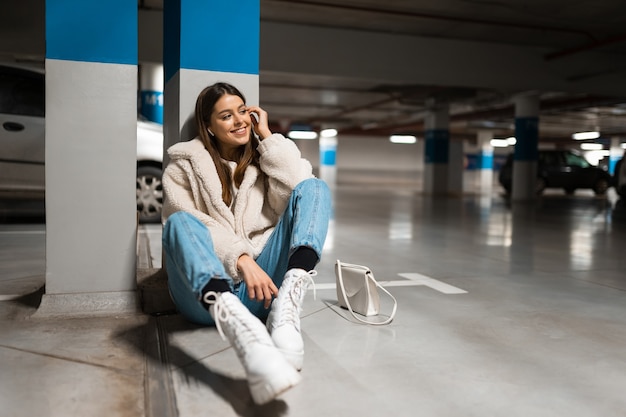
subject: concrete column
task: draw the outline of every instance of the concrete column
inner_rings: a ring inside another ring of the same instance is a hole
[[[46,292],[37,315],[81,314],[88,315],[116,313],[128,310],[136,311],[136,204],[135,200],[137,77],[137,4],[124,0],[46,0]]]
[[[512,200],[534,200],[536,193],[537,170],[539,125],[539,99],[537,95],[531,94],[524,94],[514,97],[515,109],[515,131],[516,143],[514,153],[514,158],[512,184]]]
[[[445,105],[438,105],[426,115],[425,124],[425,157],[424,180],[424,189],[425,193],[434,194],[448,194],[448,188],[449,135],[449,108],[447,104]]]
[[[464,141],[458,140],[451,140],[449,143],[449,153],[448,178],[447,193],[453,196],[462,196],[464,191],[464,172],[466,164],[464,146]]]
[[[336,182],[337,168],[336,164],[337,142],[336,132],[334,135],[324,136],[320,136],[319,143],[320,165],[320,171],[319,173],[320,179],[324,180],[331,188],[335,188]]]
[[[613,137],[610,141],[609,169],[610,174],[615,174],[615,167],[617,163],[622,157],[626,156],[626,151],[621,148],[621,141],[619,137]]]
[[[140,91],[139,92],[139,111],[142,116],[151,121],[161,124],[163,123],[163,65],[160,63],[142,63],[139,68]]]
[[[477,139],[478,145],[477,169],[478,173],[478,189],[481,194],[491,194],[493,189],[493,168],[494,154],[493,147],[490,142],[493,138],[493,132],[485,130],[483,131],[479,131]]]
[[[243,0],[239,2],[235,11],[230,2],[217,2],[182,0],[164,0],[164,73],[165,79],[164,96],[164,152],[173,144],[179,141],[191,139],[196,135],[193,118],[196,99],[201,90],[207,86],[220,81],[231,83],[243,93],[249,105],[259,105],[259,84],[258,80],[259,66],[260,12],[260,0]],[[166,152],[164,158],[164,165],[168,163]]]

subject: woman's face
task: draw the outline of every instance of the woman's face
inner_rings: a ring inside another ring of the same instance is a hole
[[[228,159],[232,152],[239,147],[248,143],[250,139],[250,135],[252,126],[251,117],[244,102],[239,96],[234,95],[224,94],[216,103],[210,118],[209,128],[217,139],[222,156]]]

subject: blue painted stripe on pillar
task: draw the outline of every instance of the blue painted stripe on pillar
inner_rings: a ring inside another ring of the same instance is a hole
[[[492,169],[494,160],[493,153],[479,153],[478,155],[478,159],[477,168],[480,169]]]
[[[141,114],[149,120],[158,123],[163,124],[163,92],[160,91],[144,90],[140,92]]]
[[[239,0],[235,8],[231,2],[224,1],[218,2],[208,2],[204,0],[184,0],[181,12],[181,30],[180,63],[182,68],[213,71],[253,74],[259,74],[260,0]]]
[[[538,158],[538,127],[539,121],[538,117],[518,117],[515,121],[515,133],[516,143],[514,153],[514,161],[536,161]]]
[[[321,151],[320,160],[322,161],[320,161],[322,165],[331,166],[335,166],[336,164],[336,150],[334,149],[331,149],[327,150]]]
[[[52,59],[137,65],[138,37],[137,29],[138,23],[138,11],[136,2],[125,0],[46,0],[46,58]]]
[[[445,129],[433,129],[425,131],[425,151],[426,163],[448,163],[449,157],[449,131]]]
[[[610,155],[609,159],[609,163],[608,172],[613,175],[615,175],[615,169],[618,161],[622,158],[621,156],[611,155]]]
[[[180,37],[181,15],[181,0],[164,0],[164,10],[163,14],[164,20],[164,28],[163,29],[164,37],[163,41],[164,45],[164,81],[165,85],[180,69]]]

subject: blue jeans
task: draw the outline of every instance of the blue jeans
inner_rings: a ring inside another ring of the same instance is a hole
[[[270,311],[264,307],[264,302],[249,299],[246,284],[242,281],[236,285],[215,253],[209,229],[194,216],[188,213],[180,211],[175,213],[168,218],[163,231],[163,247],[170,294],[178,310],[185,318],[194,323],[210,325],[214,324],[214,320],[200,301],[202,290],[212,278],[226,280],[234,294],[238,296],[251,312],[261,319],[265,319]],[[287,269],[289,257],[298,247],[305,246],[314,250],[320,259],[327,232],[331,209],[330,191],[324,181],[313,178],[301,182],[295,187],[285,210],[264,248],[256,260],[257,264],[268,274],[279,289]]]

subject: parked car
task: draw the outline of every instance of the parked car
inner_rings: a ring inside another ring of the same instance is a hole
[[[37,206],[43,212],[43,204],[29,204],[43,201],[45,197],[45,75],[43,69],[11,64],[0,64],[0,210],[30,210]],[[160,221],[162,203],[162,188],[161,184],[163,143],[162,125],[138,118],[137,125],[137,155],[136,200],[141,222],[155,222]]]
[[[592,189],[596,195],[604,195],[613,183],[611,176],[606,170],[593,165],[585,159],[583,155],[573,150],[540,150],[538,156],[536,186],[536,191],[539,195],[547,188],[561,188],[568,194],[572,194],[578,189]],[[510,154],[499,172],[499,182],[509,195],[512,190],[513,154]]]

